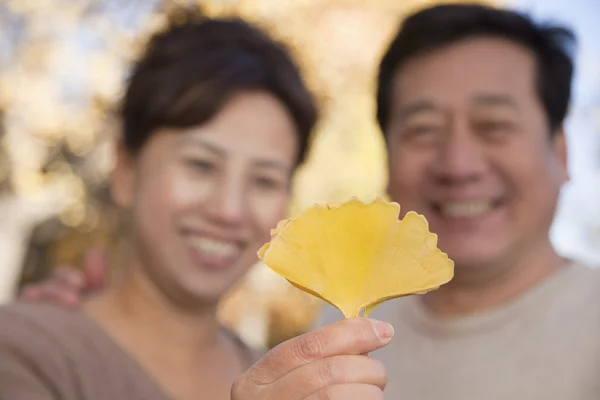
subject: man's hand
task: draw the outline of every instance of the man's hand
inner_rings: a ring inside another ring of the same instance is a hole
[[[364,318],[355,318],[344,320],[286,341],[273,349],[243,374],[233,385],[231,400],[238,400],[371,400],[383,400],[383,390],[386,384],[386,373],[383,364],[365,354],[387,345],[393,336],[393,329],[389,324]]]
[[[107,281],[107,264],[105,254],[99,250],[91,250],[86,253],[82,269],[78,269],[71,267],[63,267],[55,269],[51,276],[46,280],[25,286],[21,294],[21,299],[27,301],[53,303],[65,307],[71,307],[76,308],[80,306],[84,296],[88,294],[92,294],[103,289]]]

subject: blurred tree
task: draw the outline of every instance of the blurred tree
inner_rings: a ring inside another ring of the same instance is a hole
[[[42,278],[51,267],[64,264],[78,265],[86,248],[100,245],[113,256],[112,265],[117,265],[123,230],[122,219],[111,205],[106,186],[106,177],[112,166],[112,140],[120,125],[113,112],[118,103],[129,63],[137,56],[148,34],[164,26],[168,18],[179,18],[178,8],[191,3],[201,4],[209,14],[239,14],[261,24],[293,46],[308,81],[322,100],[325,115],[316,135],[308,162],[297,175],[290,213],[295,214],[315,202],[340,201],[352,196],[367,199],[383,194],[386,182],[384,144],[374,119],[373,78],[379,57],[402,16],[418,7],[443,2],[439,0],[264,0],[216,0],[194,1],[120,0],[5,0],[0,2],[0,94],[3,133],[0,160],[0,252],[4,258],[0,277],[0,302],[9,299],[16,279],[27,281]],[[291,286],[259,264],[222,304],[221,319],[256,346],[271,346],[307,328],[320,303]],[[321,174],[325,168],[336,173]]]

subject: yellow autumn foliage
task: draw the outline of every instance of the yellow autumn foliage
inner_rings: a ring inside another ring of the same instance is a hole
[[[451,280],[454,273],[454,262],[437,248],[437,236],[429,231],[426,217],[410,211],[399,221],[400,205],[380,198],[367,204],[353,198],[344,203],[335,205],[315,205],[297,217],[281,221],[271,233],[271,240],[258,251],[259,258],[270,268],[285,278],[293,285],[324,300],[339,309],[346,318],[357,317],[363,312],[366,317],[376,306],[389,299],[431,291]]]

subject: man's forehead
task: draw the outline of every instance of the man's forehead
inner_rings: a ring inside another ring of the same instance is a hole
[[[519,86],[530,85],[535,75],[536,66],[535,59],[531,52],[507,40],[487,39],[474,39],[442,47],[411,58],[403,62],[396,71],[392,84],[393,92],[401,91],[404,96],[414,97],[426,95],[441,94],[445,92],[449,95],[454,93],[480,91],[499,92],[518,89]]]
[[[518,102],[511,93],[503,91],[482,91],[473,93],[465,97],[464,106],[476,108],[508,108],[516,111],[520,110]],[[419,99],[403,101],[399,102],[395,108],[399,118],[406,118],[416,114],[431,112],[440,112],[454,104],[451,100],[445,100],[434,97],[423,97]]]

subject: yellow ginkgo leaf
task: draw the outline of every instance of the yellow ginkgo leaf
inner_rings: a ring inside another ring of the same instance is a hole
[[[437,236],[428,230],[428,223],[424,216],[409,211],[403,219],[399,220],[400,205],[380,199],[367,204],[354,198],[340,205],[316,205],[302,213],[298,218],[283,220],[271,232],[271,241],[263,246],[258,253],[260,259],[270,268],[285,278],[293,285],[324,300],[339,309],[346,318],[357,317],[363,310],[366,317],[376,306],[389,299],[414,294],[421,294],[438,288],[452,279],[454,272],[454,262],[437,248]]]

